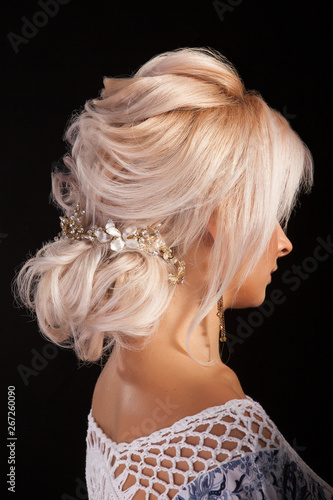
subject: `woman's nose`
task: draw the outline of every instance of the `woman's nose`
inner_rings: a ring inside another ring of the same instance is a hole
[[[278,224],[278,249],[279,255],[280,257],[288,255],[292,250],[293,246],[291,242],[288,237],[287,237],[280,224]]]

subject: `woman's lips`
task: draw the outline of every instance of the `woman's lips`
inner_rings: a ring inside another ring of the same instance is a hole
[[[271,282],[272,280],[272,275],[277,269],[277,267],[273,269],[270,273],[269,281]]]

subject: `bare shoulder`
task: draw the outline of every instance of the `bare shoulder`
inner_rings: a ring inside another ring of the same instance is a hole
[[[102,372],[96,384],[93,399],[92,410],[94,418],[107,435],[116,442],[126,441],[130,442],[134,439],[150,434],[155,431],[171,426],[177,421],[187,416],[196,414],[210,407],[222,405],[231,400],[245,398],[243,391],[236,375],[230,368],[224,367],[216,371],[199,372],[194,374],[185,371],[176,374],[171,371],[161,379],[157,373],[141,381],[138,377],[132,378],[122,376],[108,364]]]
[[[244,393],[240,382],[237,375],[236,374],[231,368],[227,367],[224,368],[226,368],[225,375],[224,375],[230,387],[235,393],[236,396],[237,394],[239,398],[244,398],[246,397],[245,393]]]
[[[196,392],[200,401],[199,406],[202,406],[201,410],[210,407],[223,405],[231,400],[238,399],[244,399],[246,398],[238,378],[234,371],[229,368],[224,366],[220,371],[204,378],[197,384],[197,387],[193,386],[193,391]]]

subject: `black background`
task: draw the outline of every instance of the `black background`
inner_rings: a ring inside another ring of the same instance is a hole
[[[331,88],[331,21],[330,2],[308,1],[226,0],[218,13],[212,1],[124,2],[71,0],[61,5],[54,17],[35,14],[44,10],[37,2],[12,0],[2,7],[2,157],[1,235],[2,291],[2,336],[1,361],[3,386],[1,396],[6,411],[7,386],[16,385],[16,498],[87,499],[84,484],[85,435],[93,388],[100,370],[98,366],[80,367],[73,353],[53,347],[39,334],[37,326],[24,311],[13,307],[10,283],[20,263],[59,232],[58,212],[49,202],[51,164],[64,154],[63,132],[72,111],[81,107],[88,98],[95,97],[102,85],[102,76],[129,75],[152,56],[164,51],[186,46],[210,46],[222,52],[237,68],[247,87],[259,90],[267,102],[286,116],[313,153],[315,164],[315,181],[312,195],[301,197],[301,205],[289,223],[288,232],[295,249],[280,265],[267,292],[268,300],[274,288],[279,290],[284,302],[269,307],[255,316],[251,310],[227,311],[226,318],[232,353],[229,364],[237,373],[246,393],[260,402],[285,436],[307,463],[328,482],[332,482],[332,409],[332,249],[320,251],[327,260],[313,260],[319,237],[325,242],[332,234]],[[7,33],[22,36],[23,18],[43,25],[29,33],[25,43],[11,42]],[[2,451],[6,462],[8,454],[6,425],[2,433]],[[298,282],[286,279],[296,275],[292,265],[300,266]],[[8,465],[5,461],[2,476],[4,491]],[[248,326],[238,333],[240,316]],[[24,378],[18,371],[35,370]]]

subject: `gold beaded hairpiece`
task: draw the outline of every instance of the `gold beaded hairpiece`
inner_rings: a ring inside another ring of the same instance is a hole
[[[108,220],[105,227],[101,227],[93,226],[85,232],[82,224],[82,218],[85,214],[85,210],[80,210],[80,205],[78,202],[72,215],[60,217],[60,225],[62,230],[55,239],[56,241],[60,239],[81,240],[93,241],[96,240],[102,243],[108,244],[110,249],[115,252],[120,252],[125,249],[130,250],[141,250],[155,256],[161,256],[166,261],[176,266],[176,274],[169,274],[169,284],[183,283],[185,275],[185,262],[174,257],[172,249],[166,246],[157,228],[160,224],[154,228],[150,226],[142,229],[138,229],[133,226],[128,227],[121,233],[112,220]]]

